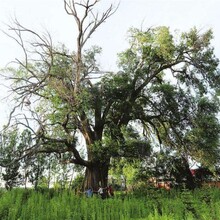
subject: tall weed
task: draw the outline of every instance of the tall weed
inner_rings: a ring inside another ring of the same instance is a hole
[[[57,191],[53,190],[39,191],[20,189],[15,189],[11,191],[0,191],[0,212],[1,220],[84,220],[141,220],[146,219],[151,220],[188,220],[192,219],[201,220],[220,220],[220,189],[201,189],[193,191],[172,191],[168,192],[151,190],[146,193],[141,195],[139,194],[118,195],[113,198],[103,200],[96,195],[91,198],[87,198],[83,196],[76,196],[72,191]]]

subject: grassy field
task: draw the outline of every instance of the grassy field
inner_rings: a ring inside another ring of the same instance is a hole
[[[15,189],[9,192],[2,190],[0,192],[0,219],[3,220],[121,220],[134,219],[139,220],[143,219],[154,220],[189,220],[193,219],[198,220],[220,220],[220,189],[203,189],[192,191],[172,191],[168,192],[151,190],[147,190],[144,192],[138,192],[131,194],[118,194],[113,198],[102,200],[96,195],[91,198],[87,198],[83,196],[76,196],[73,192],[65,191],[59,191],[49,190],[36,192],[35,190]]]

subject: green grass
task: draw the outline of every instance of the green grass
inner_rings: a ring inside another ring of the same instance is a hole
[[[84,220],[124,220],[131,219],[141,220],[145,219],[150,220],[203,220],[220,220],[220,189],[203,189],[192,191],[172,191],[168,193],[163,191],[147,190],[143,194],[133,193],[135,194],[122,195],[118,194],[113,198],[103,200],[96,196],[92,198],[86,198],[83,196],[76,196],[73,192],[65,191],[60,192],[53,190],[48,190],[41,192],[37,192],[33,190],[15,189],[9,192],[2,190],[0,192],[0,212],[1,220]]]

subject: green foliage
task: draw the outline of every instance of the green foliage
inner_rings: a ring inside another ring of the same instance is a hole
[[[186,138],[190,146],[190,150],[194,153],[195,159],[199,160],[206,166],[211,166],[216,163],[217,163],[218,159],[218,149],[215,147],[218,146],[219,139],[218,136],[220,129],[219,123],[215,115],[216,115],[219,110],[218,107],[218,101],[216,100],[211,101],[204,97],[199,100],[198,107],[198,111],[196,116],[193,122],[193,126],[191,131],[188,132]]]
[[[148,158],[155,146],[160,146],[165,149],[174,150],[178,155],[185,154],[203,163],[212,165],[218,161],[219,155],[218,149],[219,143],[219,137],[218,102],[216,96],[219,90],[220,78],[218,67],[219,61],[215,56],[211,43],[213,35],[211,30],[201,32],[194,28],[188,32],[175,36],[168,28],[163,26],[142,30],[132,28],[129,32],[129,47],[119,54],[118,72],[102,74],[99,70],[99,66],[96,56],[101,54],[101,49],[95,46],[85,51],[82,50],[87,39],[84,35],[92,23],[79,34],[78,52],[71,52],[63,45],[54,47],[50,44],[51,40],[25,29],[18,24],[15,40],[20,36],[17,32],[25,31],[35,35],[39,41],[29,44],[34,47],[25,51],[26,61],[18,67],[17,72],[12,71],[12,79],[16,79],[12,89],[16,94],[17,107],[22,106],[26,98],[30,98],[35,104],[28,107],[31,117],[40,127],[39,132],[34,132],[36,125],[32,130],[35,136],[36,144],[32,154],[43,153],[54,153],[64,160],[86,167],[89,180],[84,182],[102,182],[106,184],[107,174],[111,159],[122,158],[130,162],[136,159],[141,160]],[[79,149],[79,135],[83,135],[87,156],[82,155]],[[36,51],[37,61],[33,61],[29,55],[29,51]],[[32,125],[26,117],[27,127]],[[16,120],[16,123],[24,125],[23,121]],[[76,19],[78,25],[84,22]],[[84,6],[85,11],[91,6]],[[101,23],[94,22],[98,27]],[[104,166],[102,171],[100,164]]]
[[[45,155],[37,155],[34,157],[27,158],[28,161],[25,161],[25,163],[29,170],[27,174],[28,177],[30,182],[33,184],[35,189],[37,189],[37,188],[40,183],[40,181],[43,177],[44,173],[46,169],[45,168],[46,160]],[[47,184],[46,184],[47,186],[49,185]]]
[[[74,191],[75,189],[75,192],[79,192],[81,190],[84,178],[83,175],[78,174],[74,179],[72,183],[72,186],[71,186]]]
[[[136,29],[131,29],[129,33],[131,47],[119,55],[119,59],[120,75],[126,74],[130,79],[132,87],[131,91],[127,97],[133,95],[134,103],[128,103],[135,107],[129,116],[140,120],[148,138],[155,132],[154,140],[155,142],[155,135],[159,143],[164,147],[186,153],[198,161],[206,165],[215,163],[218,159],[219,121],[217,116],[219,103],[215,96],[219,86],[219,72],[217,68],[219,61],[214,55],[211,41],[213,36],[211,30],[201,33],[195,28],[174,38],[167,27],[158,27],[144,31]],[[129,108],[126,102],[120,104],[125,106],[126,112]]]
[[[1,152],[0,153],[2,157],[1,160],[1,166],[2,164],[5,168],[6,167],[4,172],[2,174],[3,180],[5,181],[5,185],[7,189],[12,189],[12,188],[21,184],[21,175],[19,171],[20,165],[20,161],[16,160],[15,161],[15,157],[14,153],[17,152],[18,155],[23,142],[19,143],[17,139],[18,139],[19,135],[17,130],[16,128],[11,130],[5,131],[4,132],[1,137],[1,144],[0,148]]]
[[[154,191],[150,190],[142,191],[142,194],[138,196],[129,194],[126,196],[119,195],[112,199],[102,200],[98,197],[89,198],[76,196],[72,192],[64,191],[60,192],[52,190],[41,192],[36,192],[32,190],[15,189],[9,192],[1,192],[0,215],[2,220],[16,220],[20,219],[24,220],[29,219],[48,220],[52,219],[56,220],[63,219],[75,219],[98,220],[104,219],[108,220],[121,219],[144,219],[161,220],[165,219],[170,220],[195,219],[197,220],[210,219],[219,219],[219,189],[209,189],[197,190],[193,192],[185,191],[181,192],[175,191],[169,193],[161,191]]]
[[[129,186],[133,186],[136,185],[135,173],[136,173],[138,168],[140,164],[140,160],[132,158],[116,158],[111,161],[111,168],[109,171],[110,176],[111,174],[112,179],[113,180],[111,180],[113,184],[120,186],[120,189],[124,190],[125,189]]]

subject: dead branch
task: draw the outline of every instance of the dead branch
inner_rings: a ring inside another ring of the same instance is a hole
[[[78,88],[80,83],[80,79],[83,71],[82,56],[82,50],[84,46],[87,41],[100,25],[105,22],[108,18],[116,12],[117,8],[118,7],[113,7],[112,3],[108,9],[101,14],[101,15],[98,13],[94,13],[94,6],[100,1],[96,0],[77,1],[75,0],[64,0],[64,7],[68,15],[70,15],[74,17],[78,30],[77,42],[76,65],[75,81],[74,90],[74,94],[78,93]],[[81,11],[81,14],[77,13]]]
[[[91,36],[101,24],[105,22],[109,17],[115,13],[117,9],[111,4],[107,10],[100,14],[94,12],[94,8],[99,1],[95,0],[75,1],[77,0],[64,0],[64,7],[67,13],[74,18],[78,29],[77,44],[76,52],[71,54],[63,48],[61,49],[54,47],[52,39],[49,33],[44,34],[40,34],[24,26],[15,18],[14,25],[7,25],[12,34],[4,33],[9,37],[13,39],[19,46],[22,50],[24,55],[24,60],[16,59],[15,62],[19,68],[13,70],[11,75],[8,74],[4,77],[14,82],[10,86],[11,91],[15,97],[16,103],[9,116],[7,127],[13,122],[18,126],[24,127],[30,130],[35,143],[31,146],[25,149],[16,160],[20,160],[25,157],[40,153],[59,153],[72,152],[73,157],[70,161],[86,166],[89,166],[89,161],[84,160],[76,148],[76,143],[71,142],[75,136],[75,132],[79,130],[87,137],[87,142],[90,143],[94,133],[93,129],[90,126],[89,121],[81,112],[77,115],[79,104],[76,100],[76,96],[80,90],[81,79],[87,77],[90,72],[96,71],[95,66],[91,65],[85,66],[83,62],[82,50],[85,44]],[[55,121],[45,120],[49,115],[53,115],[53,111],[49,108],[55,103],[50,103],[48,100],[55,97],[61,102],[60,108],[64,107],[67,112],[55,108],[58,113],[62,116]],[[37,104],[37,100],[45,100],[46,106],[41,106],[40,115],[35,108]],[[55,139],[53,131],[56,129],[61,132],[61,137]],[[62,73],[62,60],[66,61],[67,68]],[[34,38],[33,42],[26,41],[27,34]],[[21,112],[26,110],[29,114],[26,115]]]

